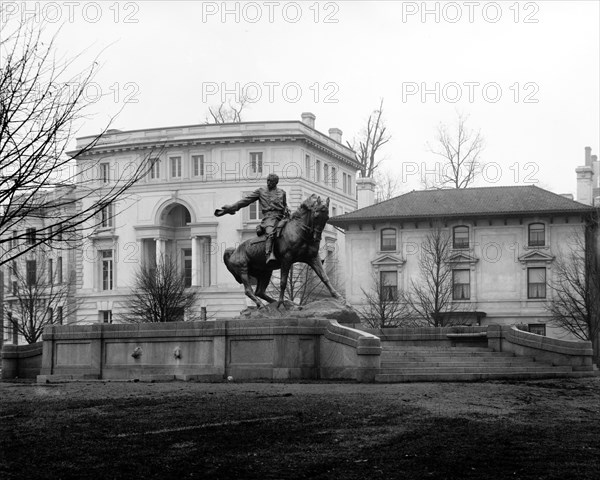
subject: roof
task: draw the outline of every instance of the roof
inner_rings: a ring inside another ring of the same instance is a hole
[[[334,217],[329,220],[331,224],[341,226],[362,221],[463,217],[516,216],[563,213],[584,214],[594,212],[595,208],[535,186],[510,186],[508,187],[491,187],[456,189],[445,189],[413,191],[380,203],[342,215]]]

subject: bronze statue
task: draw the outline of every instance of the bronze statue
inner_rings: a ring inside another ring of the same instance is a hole
[[[263,305],[259,298],[263,299],[270,303],[277,301],[266,294],[266,292],[273,270],[281,269],[280,293],[277,307],[280,307],[283,302],[290,269],[294,262],[302,262],[308,264],[324,283],[333,297],[338,299],[342,296],[333,288],[319,258],[319,248],[322,232],[329,217],[329,197],[324,204],[317,195],[313,194],[302,203],[297,210],[273,238],[273,250],[276,255],[276,261],[266,262],[262,243],[266,241],[259,237],[244,241],[237,249],[227,248],[224,254],[224,263],[239,283],[244,285],[246,295],[254,301],[260,309]],[[231,206],[215,211],[215,215],[229,213],[233,208],[242,204],[245,200]],[[250,277],[256,278],[257,284],[255,292],[252,291]]]
[[[259,236],[266,235],[265,250],[268,265],[276,262],[276,257],[273,251],[273,239],[277,225],[283,219],[289,217],[289,210],[287,206],[286,193],[283,189],[276,188],[280,178],[275,174],[269,174],[267,178],[267,188],[262,187],[256,190],[239,201],[232,205],[224,205],[222,208],[215,211],[215,216],[221,216],[225,214],[232,214],[258,200],[263,217],[257,232]]]

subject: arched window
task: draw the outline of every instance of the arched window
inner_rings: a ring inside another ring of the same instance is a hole
[[[460,249],[469,248],[469,228],[466,226],[458,226],[453,228],[453,248]]]
[[[529,225],[528,240],[528,245],[534,247],[545,246],[545,225],[542,223],[533,223]]]
[[[381,251],[396,251],[396,230],[392,228],[381,229]]]

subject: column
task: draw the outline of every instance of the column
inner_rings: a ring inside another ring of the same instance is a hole
[[[213,286],[217,286],[217,256],[222,252],[219,252],[216,235],[211,235],[209,241],[208,245],[209,263],[209,275],[210,281],[209,285]]]
[[[156,264],[157,266],[161,264],[165,257],[166,251],[166,241],[163,239],[159,238],[155,238],[156,252]]]
[[[197,236],[191,236],[191,253],[192,257],[191,260],[192,264],[191,279],[191,286],[199,286],[198,265],[198,240]]]
[[[210,284],[209,271],[209,254],[206,237],[200,237],[199,240],[200,261],[199,266],[199,283],[202,287],[206,287]]]

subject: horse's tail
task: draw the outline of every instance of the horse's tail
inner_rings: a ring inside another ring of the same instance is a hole
[[[234,253],[235,249],[231,247],[226,249],[223,255],[223,260],[227,268],[232,274],[235,278],[238,283],[242,284],[242,282],[241,278],[230,261],[230,256]]]

